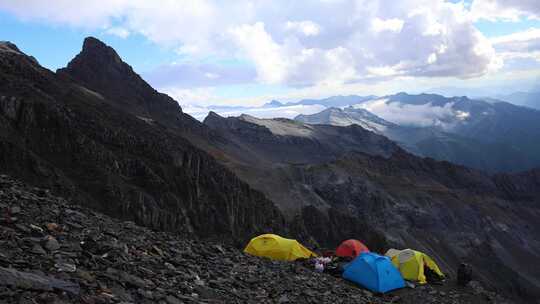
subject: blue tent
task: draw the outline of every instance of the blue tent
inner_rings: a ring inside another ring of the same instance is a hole
[[[405,287],[405,283],[398,269],[397,270],[388,257],[383,256],[369,252],[361,254],[350,263],[349,264],[343,273],[343,278],[356,283],[374,292],[384,293],[396,289]]]

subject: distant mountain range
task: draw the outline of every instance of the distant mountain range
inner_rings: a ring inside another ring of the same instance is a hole
[[[369,130],[385,136],[401,145],[405,149],[418,155],[427,156],[489,171],[517,171],[540,166],[540,111],[518,106],[505,102],[489,102],[461,97],[448,98],[440,95],[432,94],[411,95],[404,93],[397,94],[368,100],[342,108],[330,108],[316,114],[296,116],[296,120],[313,124],[327,124],[343,126],[357,124]],[[372,109],[373,113],[366,109]]]
[[[363,102],[369,100],[376,98],[377,97],[373,95],[365,96],[350,95],[346,96],[334,96],[322,99],[304,99],[297,102],[292,102],[282,103],[276,100],[272,100],[272,101],[262,106],[264,107],[281,107],[285,106],[306,105],[322,105],[326,107],[342,107]]]
[[[533,108],[540,110],[540,91],[535,92],[516,92],[511,94],[503,95],[496,95],[495,98],[501,100],[502,100],[519,105],[525,106]]]

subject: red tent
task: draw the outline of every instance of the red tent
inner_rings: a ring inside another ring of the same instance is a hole
[[[344,241],[337,247],[335,252],[336,256],[345,257],[350,257],[355,258],[363,252],[369,252],[369,249],[361,242],[357,240],[353,239],[349,239],[349,240]]]

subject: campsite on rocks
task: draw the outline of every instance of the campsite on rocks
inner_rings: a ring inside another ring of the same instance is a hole
[[[130,23],[127,34],[115,27],[116,34],[97,34],[78,41],[76,55],[60,65],[26,40],[0,41],[0,303],[84,303],[88,304],[139,303],[540,303],[540,110],[487,98],[447,97],[435,94],[351,95],[287,102],[274,101],[260,106],[208,106],[204,116],[194,115],[187,87],[200,88],[198,83],[228,77],[226,95],[239,91],[252,99],[253,87],[238,88],[237,77],[249,65],[240,58],[225,58],[220,54],[206,54],[197,37],[173,52],[181,60],[170,67],[148,55],[153,45],[164,41],[157,38],[141,42],[152,30],[135,33],[134,27],[146,21],[118,12],[113,21]],[[264,22],[245,24],[213,38],[225,42],[231,34],[237,43],[281,48],[265,30]],[[282,31],[303,33],[302,39],[283,36],[282,56],[319,34],[322,40],[333,27],[319,28],[307,21],[287,23]],[[314,56],[327,59],[350,58],[340,46],[321,56],[314,45],[287,62],[288,70],[309,62],[314,78],[322,71]],[[343,83],[388,81],[387,77],[414,77],[404,72],[410,61],[365,70],[380,74]],[[247,53],[269,63],[246,73],[272,84],[266,72],[282,68],[267,51]],[[183,77],[180,89],[152,85],[162,78],[178,78],[177,72],[203,73],[201,77]],[[372,31],[396,31],[399,21],[376,21]],[[304,92],[309,86],[295,73],[287,76],[295,90]],[[431,77],[443,68],[421,72],[418,63],[414,69],[424,77]],[[57,60],[68,55],[61,45],[56,45]],[[0,0],[0,18],[12,11]],[[161,76],[144,69],[146,65],[157,65]],[[210,67],[219,64],[234,68],[215,72]],[[421,125],[411,125],[404,117],[417,119]],[[6,17],[3,22],[28,27]],[[281,94],[281,88],[272,88],[268,94]],[[200,52],[200,57],[187,58],[189,52]],[[434,61],[446,54],[440,47]],[[406,22],[398,30],[411,31]],[[245,38],[260,35],[256,42]],[[65,34],[67,46],[73,36]],[[223,46],[222,53],[231,52],[228,46]],[[125,36],[109,40],[107,35]],[[198,68],[192,60],[203,60]],[[135,59],[133,68],[126,58]]]

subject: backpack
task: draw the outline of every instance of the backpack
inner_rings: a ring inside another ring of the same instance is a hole
[[[457,275],[457,281],[458,285],[462,286],[466,286],[472,279],[472,266],[469,264],[465,263],[461,263],[458,268]]]

